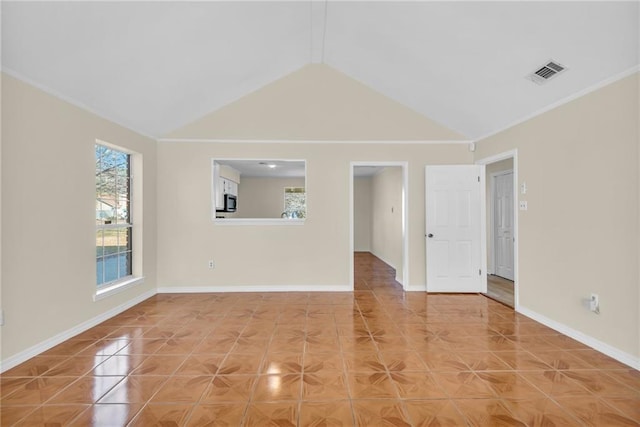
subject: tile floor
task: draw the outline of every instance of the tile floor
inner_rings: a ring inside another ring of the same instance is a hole
[[[490,298],[502,303],[509,307],[513,308],[515,304],[514,289],[514,282],[496,275],[487,275],[487,291],[485,295]]]
[[[281,426],[640,426],[640,373],[481,295],[405,294],[393,279],[393,270],[368,253],[356,253],[356,291],[349,293],[160,294],[12,369],[1,375],[1,425],[161,426]]]

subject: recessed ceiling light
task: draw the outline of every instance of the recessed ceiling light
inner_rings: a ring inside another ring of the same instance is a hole
[[[266,166],[271,169],[276,168],[277,166],[277,165],[273,163],[259,162],[260,165]]]

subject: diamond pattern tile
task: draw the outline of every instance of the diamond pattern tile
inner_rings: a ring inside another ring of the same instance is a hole
[[[147,426],[494,426],[639,426],[640,420],[640,373],[547,327],[518,314],[510,308],[478,294],[447,294],[405,293],[395,279],[394,270],[369,253],[355,253],[355,291],[343,293],[229,293],[157,295],[0,375],[0,425]]]

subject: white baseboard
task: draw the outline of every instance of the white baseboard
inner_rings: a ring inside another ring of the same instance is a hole
[[[406,289],[405,287],[405,291],[412,292],[426,292],[426,284],[420,284],[416,285],[409,285]]]
[[[185,287],[179,286],[161,287],[157,290],[159,294],[170,293],[218,293],[241,292],[261,292],[265,293],[272,292],[350,292],[354,290],[348,285],[236,285],[232,286],[209,286]]]
[[[634,356],[575,329],[546,317],[534,311],[520,305],[517,311],[522,314],[580,342],[592,348],[613,358],[618,361],[640,371],[640,357]]]
[[[152,289],[128,301],[97,316],[39,343],[4,360],[0,361],[0,373],[12,368],[45,351],[107,320],[156,294],[156,290]]]

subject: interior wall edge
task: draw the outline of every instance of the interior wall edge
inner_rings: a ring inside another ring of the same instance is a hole
[[[152,289],[133,298],[128,301],[105,312],[43,341],[5,359],[0,361],[0,373],[4,372],[53,347],[93,327],[113,317],[138,304],[153,296],[157,293],[155,289]]]

